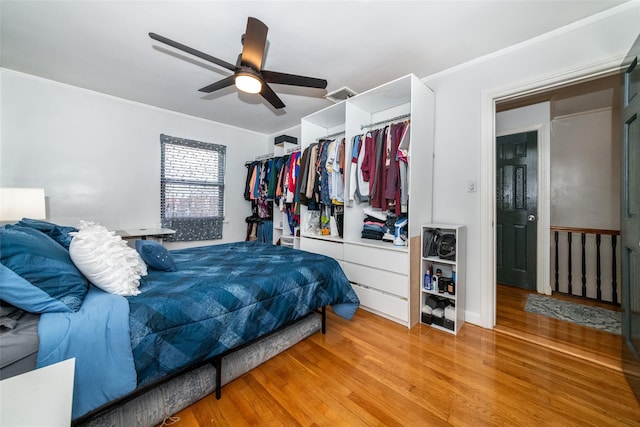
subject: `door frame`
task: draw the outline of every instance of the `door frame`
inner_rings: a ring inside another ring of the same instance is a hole
[[[540,78],[511,85],[482,91],[481,96],[481,168],[480,191],[481,204],[480,221],[480,322],[483,327],[493,329],[496,323],[496,244],[495,231],[496,215],[495,176],[496,172],[495,163],[495,141],[496,137],[495,126],[496,102],[552,89],[558,87],[620,72],[623,58],[622,57],[574,69],[568,72]],[[549,229],[549,213],[546,213],[546,226],[539,222],[539,231]],[[543,249],[548,253],[550,246],[542,244],[543,240],[538,241],[539,251]],[[538,279],[550,276],[543,272]],[[546,159],[538,164],[548,163]],[[538,263],[543,259],[539,256]],[[548,234],[545,239],[550,240]]]
[[[544,279],[550,277],[550,245],[551,241],[550,234],[544,230],[549,230],[550,224],[550,120],[545,123],[506,130],[500,132],[496,132],[496,144],[498,137],[503,136],[533,131],[537,131],[537,184],[536,237],[536,290],[540,293],[551,295],[552,290],[548,280]],[[495,202],[495,182],[494,184],[494,204]],[[495,159],[494,161],[494,177],[495,175]],[[496,261],[494,257],[494,265]]]

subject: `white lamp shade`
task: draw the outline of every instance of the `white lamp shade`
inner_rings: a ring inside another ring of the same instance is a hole
[[[42,219],[46,219],[45,198],[45,193],[43,188],[0,188],[0,221],[17,221],[23,218]]]

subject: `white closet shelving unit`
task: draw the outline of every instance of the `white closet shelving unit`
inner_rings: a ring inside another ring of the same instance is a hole
[[[450,306],[453,310],[453,319],[443,317],[439,318],[425,314],[421,314],[421,322],[456,335],[464,323],[464,319],[466,283],[466,230],[463,225],[441,224],[427,224],[422,227],[422,240],[421,275],[423,282],[421,289],[421,306],[425,307],[427,298],[431,298],[442,301],[445,306]],[[443,259],[438,256],[429,256],[425,251],[425,237],[428,230],[438,230],[443,234],[454,234],[456,243],[455,248],[455,257],[451,259]],[[442,292],[431,280],[431,286],[428,286],[424,279],[429,269],[434,275],[439,269],[443,277],[453,279],[452,293],[446,286]]]
[[[420,319],[420,284],[421,224],[431,222],[432,178],[434,129],[434,92],[414,75],[408,75],[348,99],[302,119],[301,128],[303,149],[318,138],[344,130],[347,143],[345,197],[349,194],[350,157],[353,137],[398,121],[410,119],[409,179],[409,202],[407,234],[407,246],[396,246],[392,243],[360,238],[365,215],[364,210],[368,203],[345,202],[343,239],[313,236],[302,233],[300,248],[332,256],[340,262],[361,301],[361,307],[409,327],[418,323]],[[306,211],[302,210],[301,222],[304,227]]]

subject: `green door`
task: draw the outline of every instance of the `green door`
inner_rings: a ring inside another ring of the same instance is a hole
[[[640,36],[624,64],[630,64],[623,75],[622,106],[622,143],[621,147],[622,157],[622,167],[621,252],[621,288],[623,315],[622,320],[622,332],[626,343],[623,347],[623,365],[626,376],[638,399],[640,400],[640,236],[640,68],[637,63],[640,52]]]
[[[497,254],[496,258],[498,283],[534,290],[536,289],[537,209],[537,130],[498,137],[496,149],[496,204],[497,221],[496,230]]]

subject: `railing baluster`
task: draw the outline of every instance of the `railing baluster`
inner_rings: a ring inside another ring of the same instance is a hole
[[[555,230],[554,234],[555,244],[555,291],[559,293],[559,262],[558,264],[559,258],[559,250],[558,246],[559,236],[559,232]]]
[[[554,233],[553,237],[555,244],[553,256],[555,260],[554,272],[550,280],[556,282],[551,285],[555,292],[576,297],[620,305],[617,278],[617,238],[620,234],[619,230],[596,229],[556,226],[551,226],[550,231]],[[573,234],[580,233],[580,257],[581,289],[574,294],[573,285]],[[608,259],[609,253],[602,246],[602,236],[611,236],[611,260]],[[565,264],[569,268],[562,284],[560,278],[563,273],[560,264]],[[587,235],[595,235],[595,257],[592,256],[590,251],[594,244]],[[566,233],[567,248],[560,248],[560,243],[564,238],[560,233]],[[611,263],[612,271],[603,271],[602,263]],[[596,266],[592,271],[591,267],[595,261]],[[592,288],[595,287],[595,296]]]
[[[596,251],[597,255],[596,264],[597,262],[596,269],[597,271],[596,274],[597,300],[602,300],[601,279],[601,256],[600,252],[601,240],[601,234],[596,234]]]
[[[568,240],[568,294],[570,295],[574,294],[572,292],[572,232],[568,232],[568,236],[567,234]]]
[[[586,251],[585,247],[586,243],[586,235],[585,233],[581,233],[581,246],[582,246],[581,250],[582,284],[582,296],[586,298]]]
[[[618,303],[617,288],[617,269],[616,256],[617,236],[612,234],[612,297],[613,303]]]

